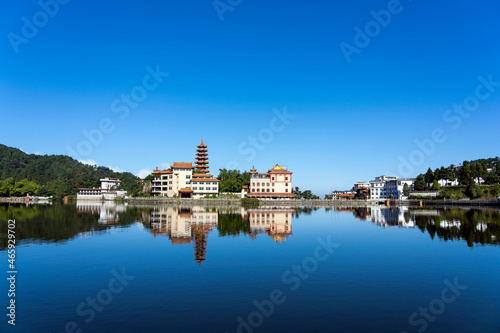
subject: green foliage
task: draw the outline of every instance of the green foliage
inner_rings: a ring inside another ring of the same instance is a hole
[[[294,191],[296,200],[297,199],[301,199],[312,200],[320,199],[318,195],[313,194],[311,190],[300,191],[299,187],[295,187]]]
[[[408,183],[405,183],[403,187],[403,194],[406,196],[408,196],[410,192],[410,189]]]
[[[424,175],[418,175],[415,181],[414,186],[414,190],[417,191],[422,191],[426,190],[427,186],[427,185],[425,181]]]
[[[39,185],[38,191],[38,195],[48,196],[52,195],[59,198],[76,194],[79,188],[84,187],[100,187],[100,178],[109,177],[120,178],[122,182],[120,188],[133,192],[138,186],[137,182],[139,178],[129,172],[119,173],[105,167],[85,165],[68,156],[62,155],[41,155],[27,154],[18,149],[5,146],[0,144],[0,179],[4,180],[0,186],[0,195],[6,196],[6,189],[3,182],[11,177],[16,183],[26,179],[29,183],[24,182],[16,190],[17,194],[28,191],[37,190],[35,184]],[[15,195],[11,193],[7,195]]]
[[[462,187],[442,187],[440,191],[440,197],[452,200],[457,200],[466,198],[466,196],[464,192],[465,189]]]
[[[438,181],[436,180],[435,181],[434,179],[432,188],[434,191],[438,191],[442,188],[441,187]]]
[[[425,175],[425,180],[426,184],[430,184],[431,183],[436,179],[434,174],[432,170],[431,171],[430,167]]]
[[[260,204],[260,203],[259,199],[255,198],[242,198],[241,201],[242,205],[247,206],[259,206]]]
[[[477,185],[473,180],[472,182],[470,182],[465,191],[465,193],[469,198],[473,199],[481,197],[484,195],[484,192],[481,187]]]
[[[219,192],[228,192],[232,193],[237,192],[241,192],[243,186],[245,185],[250,186],[250,175],[247,171],[242,173],[238,170],[234,170],[220,169],[217,177],[220,181],[219,186]]]

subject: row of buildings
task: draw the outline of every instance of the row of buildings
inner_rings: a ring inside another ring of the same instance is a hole
[[[152,196],[187,198],[199,199],[206,197],[218,197],[220,188],[220,180],[209,173],[209,159],[207,146],[202,142],[197,146],[195,162],[174,162],[168,169],[162,170],[156,169],[152,172],[151,189]],[[254,166],[250,171],[251,178],[249,186],[244,186],[241,192],[241,198],[252,198],[278,200],[294,200],[295,194],[292,185],[292,172],[288,171],[286,166],[276,165],[264,173],[258,173]],[[127,192],[117,190],[120,184],[120,179],[114,178],[101,179],[101,188],[80,188],[77,195],[77,199],[86,200],[113,200],[119,196],[125,196]]]
[[[152,194],[155,196],[189,198],[193,198],[197,199],[209,196],[218,196],[220,180],[216,178],[209,173],[209,160],[207,147],[202,140],[196,151],[196,161],[194,165],[190,162],[174,162],[170,168],[165,170],[156,169],[153,173],[152,186]],[[277,165],[265,173],[260,173],[253,167],[250,171],[250,186],[244,186],[241,193],[241,198],[251,198],[285,200],[293,200],[295,195],[292,185],[292,172],[288,171],[286,166]]]
[[[409,178],[399,178],[395,176],[388,176],[382,175],[369,182],[355,182],[352,191],[333,191],[331,195],[333,200],[345,200],[358,198],[359,199],[388,199],[405,200],[408,198],[405,192],[405,185],[407,185],[409,191],[413,191],[415,179]]]

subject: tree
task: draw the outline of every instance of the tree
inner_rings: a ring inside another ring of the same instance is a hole
[[[405,196],[409,196],[410,190],[408,183],[404,183],[403,189],[403,193]]]
[[[433,171],[429,168],[425,175],[425,183],[427,184],[431,184],[435,178]],[[428,186],[430,185],[426,185],[426,187]]]
[[[414,186],[415,191],[423,191],[427,188],[427,184],[426,184],[424,175],[420,174],[421,175],[418,175],[415,181]]]
[[[441,174],[441,172],[439,168],[436,168],[434,172],[434,180],[439,180],[443,178],[444,176],[444,174]]]
[[[467,187],[465,191],[465,193],[469,198],[473,199],[478,198],[484,195],[484,193],[480,186],[479,186],[473,181],[471,181]]]
[[[0,197],[9,197],[11,194],[14,188],[14,183],[15,185],[14,179],[11,177],[0,182]]]
[[[458,178],[460,185],[464,185],[468,186],[471,182],[472,181],[471,166],[469,162],[468,161],[464,161],[462,168],[459,171]]]
[[[294,191],[295,193],[295,197],[296,199],[300,199],[302,197],[302,193],[299,188],[300,187],[295,187]]]
[[[220,192],[228,192],[230,193],[241,192],[243,185],[250,185],[250,175],[247,171],[242,174],[239,170],[234,170],[220,169],[217,178],[220,180],[219,189]]]
[[[438,191],[442,188],[441,187],[438,181],[436,180],[434,180],[433,183],[432,189],[436,191]]]

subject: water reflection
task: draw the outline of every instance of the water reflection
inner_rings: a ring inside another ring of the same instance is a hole
[[[153,207],[146,227],[150,226],[153,237],[162,236],[167,237],[173,245],[193,245],[195,260],[200,265],[206,259],[207,243],[208,234],[216,227],[221,237],[227,236],[248,235],[254,240],[258,235],[268,235],[278,243],[285,241],[292,233],[292,219],[296,210],[289,207],[264,207],[247,209],[243,208],[211,208],[195,206],[191,207]]]
[[[260,234],[264,234],[269,236],[275,240],[278,243],[285,241],[292,233],[292,220],[295,213],[295,209],[288,207],[263,207],[254,209],[242,210],[242,215],[244,220],[248,220],[250,225],[252,239],[254,239]]]
[[[390,208],[382,207],[363,207],[365,208],[337,209],[340,211],[351,211],[357,220],[370,221],[374,224],[384,227],[419,228],[423,233],[427,232],[433,240],[436,235],[445,241],[450,240],[459,239],[467,241],[468,246],[472,247],[475,244],[500,244],[500,211],[493,209],[424,209],[426,208],[417,209],[406,207],[394,207]]]
[[[116,204],[111,201],[91,202],[93,201],[77,201],[76,206],[78,212],[85,212],[95,214],[99,214],[98,223],[101,224],[116,224],[119,220],[119,214],[125,212],[127,208],[127,204]]]
[[[154,237],[161,235],[167,236],[173,245],[191,244],[193,241],[195,260],[200,265],[206,258],[207,235],[218,225],[218,218],[219,216],[217,208],[207,208],[194,206],[196,207],[160,207],[156,208],[151,211],[151,217],[149,221]]]
[[[136,222],[140,222],[153,237],[164,237],[174,245],[184,245],[193,246],[195,260],[200,264],[206,259],[208,237],[216,229],[219,237],[247,236],[253,239],[260,237],[270,238],[278,243],[286,242],[292,235],[292,223],[303,215],[315,214],[316,210],[325,211],[316,208],[264,207],[253,208],[225,207],[150,207],[131,206],[109,202],[87,202],[74,205],[38,205],[0,204],[0,251],[7,247],[7,220],[16,218],[16,239],[20,244],[51,242],[63,242],[76,237],[87,237],[106,232],[111,228],[127,227]],[[385,228],[391,227],[412,228],[418,229],[432,238],[438,237],[443,240],[465,240],[470,247],[480,244],[500,244],[500,211],[492,209],[430,209],[399,207],[364,207],[351,209],[339,208],[335,210],[352,214],[357,220],[366,221]]]

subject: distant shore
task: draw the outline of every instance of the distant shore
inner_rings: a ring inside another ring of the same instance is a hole
[[[304,206],[311,207],[359,207],[380,206],[395,207],[399,206],[414,207],[463,207],[467,208],[474,207],[500,207],[500,200],[398,200],[349,200],[345,201],[335,200],[259,200],[261,206],[277,206],[300,207]],[[132,204],[167,205],[204,206],[242,206],[241,199],[230,199],[226,198],[214,199],[189,199],[156,197],[137,197],[135,198],[129,198],[117,202],[126,202]],[[0,197],[0,203],[26,203],[26,197]],[[29,202],[38,202],[35,198]]]

